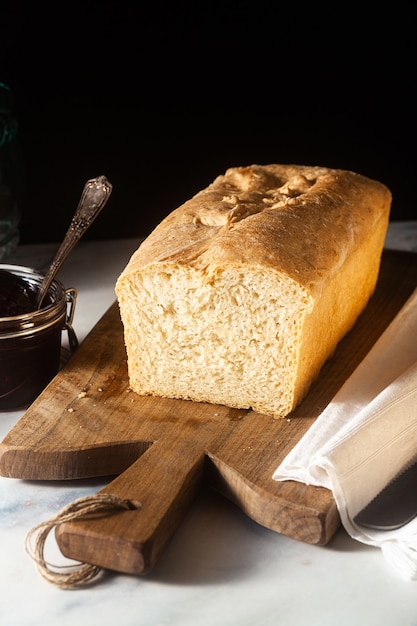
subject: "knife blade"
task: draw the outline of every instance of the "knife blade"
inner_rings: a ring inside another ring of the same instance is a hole
[[[403,526],[417,516],[417,459],[404,469],[355,516],[354,521],[359,525],[378,530],[394,530]]]

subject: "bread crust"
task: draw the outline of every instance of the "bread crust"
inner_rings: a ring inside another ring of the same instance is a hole
[[[271,164],[232,168],[167,216],[155,229],[134,254],[125,270],[124,276],[151,263],[174,262],[201,268],[220,265],[262,265],[286,274],[313,292],[318,289],[323,281],[329,281],[356,247],[380,221],[387,227],[392,194],[384,184],[350,171],[313,166]]]

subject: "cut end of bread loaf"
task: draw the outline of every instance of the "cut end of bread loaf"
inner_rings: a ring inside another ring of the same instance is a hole
[[[116,288],[124,330],[130,387],[137,393],[206,402],[253,410],[277,417],[287,416],[302,399],[325,361],[333,352],[338,342],[352,326],[374,290],[389,214],[390,194],[384,185],[349,172],[314,167],[271,165],[232,169],[167,217],[141,245],[117,281]]]
[[[124,316],[126,344],[132,348],[129,352],[130,386],[139,393],[211,402],[241,408],[250,408],[279,415],[286,413],[293,402],[293,385],[286,382],[296,377],[299,346],[304,316],[312,305],[305,290],[287,277],[268,276],[262,268],[232,267],[209,272],[170,263],[148,267],[137,274],[120,296],[121,308],[128,312]],[[273,389],[274,407],[269,403]]]

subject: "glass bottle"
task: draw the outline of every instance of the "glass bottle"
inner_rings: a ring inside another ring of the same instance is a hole
[[[21,182],[20,174],[19,153],[17,141],[18,124],[14,112],[14,96],[9,87],[0,82],[0,262],[6,261],[15,250],[19,242],[19,229],[20,215],[19,198]]]

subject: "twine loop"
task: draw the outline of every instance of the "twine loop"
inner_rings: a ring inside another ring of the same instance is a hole
[[[68,565],[54,565],[45,560],[45,543],[50,532],[59,525],[88,516],[97,516],[97,514],[113,512],[124,510],[132,510],[140,508],[141,504],[109,494],[99,493],[93,495],[82,497],[67,505],[54,517],[33,527],[26,536],[25,545],[26,551],[35,563],[41,576],[49,582],[58,586],[63,589],[69,589],[86,584],[98,576],[103,568],[96,565],[76,561]]]

